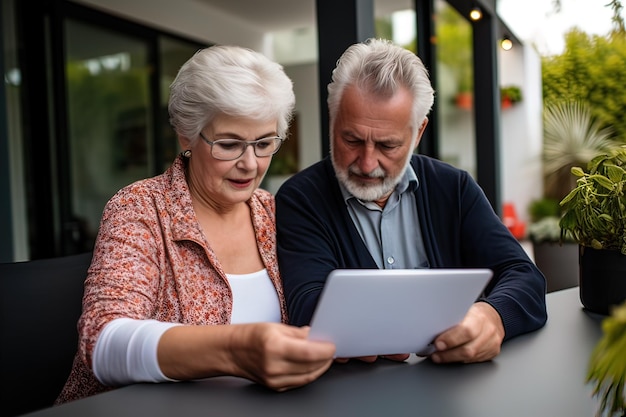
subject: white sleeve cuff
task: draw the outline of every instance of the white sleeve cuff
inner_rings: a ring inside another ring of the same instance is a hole
[[[170,328],[182,324],[161,322],[154,320],[138,320],[127,318],[120,318],[112,321],[105,326],[98,337],[93,354],[93,362],[92,366],[94,374],[101,383],[108,386],[115,386],[141,382],[163,382],[174,381],[163,374],[159,366],[157,356],[157,345],[164,332]]]

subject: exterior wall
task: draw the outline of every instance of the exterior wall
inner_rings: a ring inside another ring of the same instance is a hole
[[[511,108],[502,110],[501,115],[501,133],[500,156],[501,190],[502,202],[513,202],[519,218],[528,224],[528,207],[531,201],[540,198],[543,194],[543,179],[541,157],[543,144],[541,65],[540,59],[536,52],[529,46],[517,45],[512,49],[508,51],[499,50],[499,70],[500,84],[504,86],[513,84],[521,87],[523,100]]]
[[[229,43],[247,47],[260,51],[268,51],[271,45],[267,40],[265,34],[233,16],[228,15],[207,5],[191,0],[131,0],[75,0],[76,2],[117,16],[201,41],[224,44]]]

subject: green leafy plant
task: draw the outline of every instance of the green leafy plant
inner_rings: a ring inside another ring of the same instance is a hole
[[[593,384],[593,395],[601,399],[597,416],[623,416],[626,411],[626,395],[625,391],[626,369],[626,324],[626,301],[613,309],[611,316],[604,319],[602,323],[603,335],[593,351],[588,365],[587,382]]]
[[[533,222],[537,222],[547,217],[560,217],[561,213],[561,208],[558,200],[553,198],[545,197],[544,198],[533,200],[530,204],[528,208],[528,212],[530,216],[530,220]]]
[[[528,238],[534,243],[538,243],[549,242],[554,243],[575,242],[570,232],[563,234],[560,225],[560,218],[555,216],[548,216],[536,222],[531,223],[528,227]]]
[[[617,250],[626,256],[626,145],[612,149],[607,153],[596,156],[588,163],[586,171],[579,167],[573,167],[571,171],[576,178],[576,186],[560,203],[564,210],[564,214],[560,221],[563,235],[568,230],[580,245],[600,249]]]
[[[528,212],[530,217],[530,223],[528,227],[528,236],[531,241],[536,244],[547,242],[553,243],[574,242],[571,233],[567,233],[563,240],[561,237],[561,228],[559,223],[561,216],[561,207],[558,200],[553,198],[545,197],[531,202],[528,208]]]
[[[500,95],[502,101],[506,100],[510,100],[511,103],[516,103],[522,101],[522,93],[520,87],[513,85],[505,86],[500,88]]]
[[[438,9],[436,17],[437,21],[436,29],[437,47],[437,61],[451,73],[456,83],[456,93],[472,93],[474,88],[473,85],[473,68],[472,27],[467,21],[458,11],[445,2],[440,9]]]
[[[575,179],[571,174],[572,167],[587,164],[594,156],[606,152],[617,145],[612,135],[614,131],[610,128],[604,128],[592,115],[590,107],[582,101],[561,101],[546,105],[544,111],[544,132],[543,163],[545,183],[545,195],[560,201],[575,187]]]
[[[583,100],[591,107],[592,115],[604,125],[613,127],[617,137],[626,139],[626,120],[623,109],[626,105],[626,85],[623,81],[626,77],[626,32],[618,32],[604,36],[586,33],[577,28],[572,28],[564,37],[564,51],[558,55],[543,56],[541,73],[544,104],[566,100]]]

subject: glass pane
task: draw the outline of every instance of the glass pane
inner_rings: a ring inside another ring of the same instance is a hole
[[[28,234],[28,219],[27,189],[25,177],[26,168],[24,163],[23,146],[24,141],[21,123],[22,117],[20,99],[23,93],[22,84],[22,74],[19,64],[18,55],[19,43],[17,37],[16,0],[4,1],[0,4],[1,11],[0,38],[3,42],[2,57],[0,61],[5,65],[1,68],[4,75],[3,86],[0,93],[0,124],[0,148],[2,164],[0,171],[0,191],[5,198],[0,205],[0,232],[3,237],[3,241],[0,245],[0,262],[24,261],[29,259]],[[2,115],[6,111],[6,118]]]
[[[475,134],[473,106],[473,64],[472,31],[471,24],[444,0],[437,0],[435,4],[436,9],[437,67],[437,77],[436,96],[438,112],[438,139],[440,159],[446,161],[459,168],[466,170],[475,177],[476,167]]]
[[[71,164],[70,172],[73,222],[66,227],[72,227],[72,239],[78,248],[90,249],[93,244],[104,206],[116,191],[136,180],[150,176],[153,171],[151,164],[154,143],[150,117],[148,48],[146,43],[119,33],[68,19],[65,25],[67,59],[66,63],[69,148]]]
[[[159,172],[163,171],[169,167],[179,151],[179,147],[177,138],[169,123],[169,118],[167,109],[167,105],[169,97],[169,87],[174,80],[180,68],[201,46],[196,45],[191,43],[170,38],[162,35],[159,39],[159,56],[161,72],[160,85],[160,99],[161,129],[159,133],[162,146],[162,157],[160,160],[162,165],[158,171]]]
[[[374,2],[375,14],[375,36],[381,38],[392,40],[396,44],[404,47],[416,53],[416,19],[415,15],[414,2],[410,0],[399,0],[392,2],[385,0],[377,0]]]

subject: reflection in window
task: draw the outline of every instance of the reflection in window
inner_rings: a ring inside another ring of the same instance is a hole
[[[178,141],[175,133],[169,122],[169,118],[167,106],[169,98],[169,87],[174,80],[181,66],[196,52],[201,48],[201,46],[184,41],[177,40],[166,36],[159,36],[159,62],[161,70],[161,76],[159,82],[159,95],[160,107],[159,111],[161,116],[160,125],[160,129],[157,133],[157,137],[162,149],[160,158],[161,166],[157,168],[157,172],[161,172],[171,165],[175,157],[179,151]]]
[[[82,65],[87,68],[89,72],[92,76],[96,76],[105,71],[120,71],[125,72],[130,70],[131,66],[131,60],[129,54],[124,52],[116,53],[116,54],[87,59],[82,61]]]
[[[437,107],[438,143],[440,158],[473,174],[475,169],[474,123],[472,106],[473,98],[473,67],[472,28],[468,21],[444,0],[435,0],[436,21],[437,80],[435,102]],[[391,40],[395,43],[417,53],[416,18],[413,2],[409,1],[404,4],[382,0],[376,0],[375,5],[375,24],[376,36]]]
[[[375,9],[375,36],[381,38],[388,39],[392,41],[396,44],[412,51],[416,53],[416,21],[414,5],[412,1],[400,1],[389,2],[385,0],[376,0],[374,5]]]
[[[473,91],[473,64],[472,31],[470,23],[445,1],[437,0],[436,5],[435,29],[437,41],[437,80],[436,93],[439,134],[438,142],[440,158],[474,175],[476,162],[474,140]]]
[[[153,147],[149,84],[148,45],[141,40],[93,25],[69,19],[65,24],[67,60],[65,64],[67,93],[68,137],[71,165],[71,218],[63,227],[63,234],[70,240],[65,243],[67,251],[77,252],[91,249],[98,228],[103,207],[116,191],[132,182],[150,176]]]

